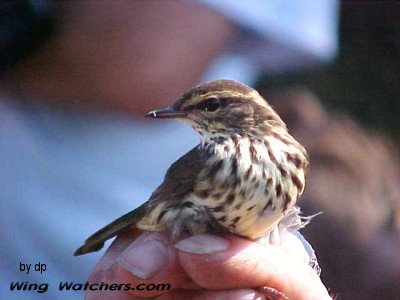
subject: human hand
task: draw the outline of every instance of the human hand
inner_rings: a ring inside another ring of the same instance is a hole
[[[159,284],[170,284],[171,290],[87,291],[85,299],[141,299],[151,297],[158,299],[241,299],[331,299],[325,287],[316,273],[307,263],[308,257],[300,241],[295,235],[287,234],[281,246],[262,245],[233,235],[218,236],[208,235],[192,236],[173,245],[165,234],[145,232],[132,242],[133,234],[129,233],[119,236],[103,256],[94,269],[89,279],[89,283],[128,284],[132,287],[145,286],[150,287]],[[263,291],[258,287],[267,286],[271,288]]]

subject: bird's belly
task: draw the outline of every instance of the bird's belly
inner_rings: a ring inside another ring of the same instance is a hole
[[[256,180],[244,182],[243,186],[247,186],[244,190],[240,190],[236,193],[234,201],[229,205],[227,205],[225,212],[220,213],[214,212],[215,218],[226,228],[231,232],[244,236],[252,238],[257,238],[271,231],[286,213],[288,207],[283,208],[282,200],[282,196],[277,197],[276,192],[276,186],[281,178],[277,178],[269,180]]]
[[[249,144],[241,143],[240,156],[225,156],[223,164],[212,179],[206,172],[204,178],[197,188],[199,192],[207,190],[208,192],[205,198],[197,198],[193,202],[200,205],[204,205],[208,207],[214,219],[231,232],[252,238],[256,238],[264,235],[273,229],[273,228],[296,202],[298,195],[297,189],[285,174],[289,174],[291,170],[282,171],[283,166],[271,160],[268,153],[263,145],[253,145],[253,150],[249,151]],[[282,160],[281,153],[275,153],[278,161]],[[215,160],[212,164],[217,165],[219,161]]]

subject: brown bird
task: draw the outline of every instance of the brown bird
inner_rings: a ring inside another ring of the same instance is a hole
[[[184,94],[170,107],[149,112],[146,117],[159,118],[174,118],[189,124],[200,136],[201,142],[178,160],[169,168],[162,183],[152,194],[149,200],[141,206],[117,219],[92,235],[85,242],[73,255],[79,255],[99,250],[103,247],[105,241],[126,230],[134,228],[152,231],[165,231],[171,234],[172,239],[176,239],[183,230],[192,234],[213,233],[232,233],[255,240],[270,236],[273,231],[278,228],[278,224],[288,213],[300,211],[294,205],[304,189],[308,168],[308,157],[304,148],[289,134],[285,124],[263,97],[255,90],[241,83],[230,80],[217,80],[194,87]]]

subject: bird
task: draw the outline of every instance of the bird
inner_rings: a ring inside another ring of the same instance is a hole
[[[200,136],[200,143],[180,158],[169,167],[161,184],[151,195],[148,201],[102,228],[90,236],[75,252],[75,256],[100,250],[104,245],[105,241],[127,230],[159,231],[168,233],[172,240],[177,240],[184,231],[190,234],[233,234],[256,241],[269,236],[276,231],[281,220],[294,212],[296,216],[299,211],[295,205],[304,190],[309,167],[309,159],[305,149],[289,132],[285,124],[269,103],[253,88],[236,81],[225,79],[219,79],[196,86],[183,93],[175,103],[170,106],[149,112],[145,117],[160,119],[177,119],[191,126]]]

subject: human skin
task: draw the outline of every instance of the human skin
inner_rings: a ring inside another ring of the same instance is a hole
[[[268,286],[283,294],[290,299],[331,299],[325,287],[316,273],[307,263],[308,256],[298,238],[291,234],[287,234],[281,246],[263,245],[232,235],[219,236],[207,235],[189,237],[177,243],[171,243],[168,237],[164,234],[147,232],[136,238],[135,234],[129,233],[119,236],[106,252],[95,267],[88,280],[91,283],[101,282],[112,283],[129,283],[133,286],[140,284],[150,284],[167,283],[171,284],[171,291],[87,291],[85,299],[140,299],[144,298],[167,299],[215,299],[219,297],[223,299],[265,299],[265,295],[257,287]],[[272,299],[285,299],[277,297]]]
[[[235,26],[215,12],[194,2],[176,0],[162,1],[119,1],[92,1],[56,3],[58,22],[53,36],[39,47],[36,52],[5,73],[0,84],[0,92],[11,94],[12,98],[24,101],[40,101],[48,105],[62,109],[73,109],[88,110],[91,114],[98,110],[108,111],[112,110],[142,118],[148,111],[171,103],[178,98],[181,93],[200,80],[202,74],[215,57],[229,45],[235,34]]]
[[[92,113],[97,110],[118,111],[135,117],[144,115],[148,111],[171,103],[185,90],[199,80],[202,73],[217,55],[230,45],[235,33],[235,26],[216,13],[198,4],[179,0],[155,1],[119,1],[97,2],[93,1],[56,3],[59,19],[56,33],[33,54],[5,73],[0,83],[0,97],[7,94],[16,101],[40,101],[44,104],[63,110],[78,109]],[[207,254],[195,254],[178,249],[162,234],[151,234],[157,246],[148,248],[141,262],[151,259],[150,254],[161,253],[160,268],[152,269],[148,282],[174,283],[174,287],[191,289],[187,291],[174,290],[172,296],[213,298],[218,295],[229,296],[233,299],[255,293],[252,288],[267,285],[285,293],[291,298],[300,299],[300,293],[310,299],[310,293],[303,293],[309,289],[328,296],[319,278],[306,264],[295,263],[291,255],[273,247],[262,248],[257,244],[235,237],[227,236],[224,245],[230,245],[227,249]],[[141,238],[132,243],[136,236],[128,234],[119,237],[97,265],[90,279],[134,284],[144,281],[115,262],[125,248],[145,243]],[[103,297],[113,299],[130,299],[133,295],[113,292]],[[87,298],[99,299],[99,295],[88,294]],[[213,239],[214,243],[221,245],[221,239]],[[127,252],[125,263],[130,260]]]

